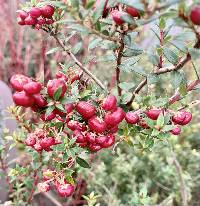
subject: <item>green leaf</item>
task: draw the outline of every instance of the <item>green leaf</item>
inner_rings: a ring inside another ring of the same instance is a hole
[[[84,168],[90,168],[90,166],[87,162],[87,161],[79,157],[77,157],[76,160],[79,165]]]
[[[162,127],[164,126],[165,120],[163,113],[161,112],[157,120],[157,124],[156,122],[157,126]]]
[[[163,51],[164,55],[170,63],[175,64],[176,64],[178,60],[178,56],[177,55],[174,51],[169,49],[170,48],[164,47]]]
[[[130,14],[124,13],[123,12],[123,16],[122,14],[120,18],[125,22],[129,24],[135,24],[135,22],[134,18],[129,15]]]
[[[62,87],[60,87],[55,91],[53,97],[55,101],[56,99],[56,101],[60,99],[62,92]]]
[[[185,80],[184,74],[178,71],[175,71],[171,72],[171,79],[172,85],[175,89],[179,87],[181,83]]]
[[[46,110],[45,115],[46,117],[50,115],[52,113],[55,108],[54,104],[53,106],[49,106]]]
[[[166,22],[164,18],[162,16],[159,21],[159,28],[162,30],[164,30],[166,26]]]
[[[99,2],[96,6],[95,4],[96,7],[94,11],[94,13],[93,18],[94,22],[98,22],[96,21],[102,16],[105,6],[106,0],[97,1]]]
[[[122,90],[127,91],[128,91],[133,88],[134,88],[135,84],[133,83],[131,83],[123,82],[119,84],[119,86]]]
[[[75,55],[83,49],[82,46],[83,46],[82,42],[78,42],[71,50],[71,52]]]
[[[96,38],[92,40],[91,39],[88,46],[88,50],[91,50],[97,47],[102,41],[102,39]]]
[[[56,108],[63,112],[65,112],[65,109],[62,104],[56,104]]]
[[[119,3],[124,4],[131,7],[135,8],[139,10],[144,11],[144,5],[140,2],[136,0],[130,0],[132,1],[128,0],[118,0]]]
[[[177,127],[174,125],[166,125],[162,128],[162,132],[168,132],[174,129],[175,128]]]
[[[157,83],[159,80],[159,76],[155,74],[149,74],[147,77],[147,83],[148,85]]]

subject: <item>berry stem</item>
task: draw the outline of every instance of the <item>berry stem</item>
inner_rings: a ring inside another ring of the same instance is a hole
[[[57,36],[56,34],[52,34],[52,35],[59,45],[63,50],[64,51],[70,56],[83,72],[85,72],[89,77],[95,81],[97,85],[99,85],[100,88],[107,92],[108,92],[107,89],[101,81],[94,75],[85,67],[83,65],[75,56],[75,55],[68,50],[63,43]]]

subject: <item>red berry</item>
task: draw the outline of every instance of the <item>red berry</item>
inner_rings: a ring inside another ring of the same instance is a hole
[[[191,10],[190,15],[189,15],[191,20],[193,24],[198,25],[200,25],[200,5],[195,5]]]
[[[38,189],[42,192],[48,192],[50,189],[50,185],[48,183],[44,182],[38,184]]]
[[[21,91],[23,90],[23,86],[29,82],[30,82],[30,78],[21,74],[16,74],[12,76],[10,80],[10,81],[12,88],[16,90],[17,91]]]
[[[30,135],[26,138],[25,143],[27,146],[34,146],[36,143],[36,138],[32,135]]]
[[[22,10],[18,10],[17,12],[19,16],[22,20],[25,20],[26,17],[28,17],[28,13],[27,12]]]
[[[43,149],[39,143],[36,143],[34,146],[34,148],[37,152],[41,152]]]
[[[117,133],[118,131],[118,126],[116,126],[109,129],[110,134],[111,133]]]
[[[107,137],[106,141],[101,144],[102,147],[104,148],[108,148],[112,146],[115,142],[115,136],[111,134],[109,134],[105,137]]]
[[[65,105],[65,109],[67,113],[68,114],[72,112],[74,108],[74,105],[71,103],[69,103]]]
[[[83,132],[87,130],[86,126],[84,124],[77,122],[76,121],[75,128],[76,130],[81,131]]]
[[[117,126],[125,117],[125,113],[123,109],[119,107],[114,112],[106,114],[105,118],[104,119],[104,120],[108,126]]]
[[[41,16],[41,12],[40,8],[32,7],[29,12],[29,13],[31,17],[36,19],[40,17]]]
[[[96,112],[96,108],[91,104],[89,102],[81,101],[76,105],[76,109],[79,114],[82,115],[83,118],[87,120],[88,119],[94,116]]]
[[[76,129],[77,121],[71,120],[67,122],[67,126],[70,130],[74,131]]]
[[[180,111],[172,117],[172,120],[175,124],[184,125],[188,124],[192,119],[192,114],[189,112],[184,111]]]
[[[25,25],[25,21],[21,19],[19,19],[18,22],[18,24],[22,26]]]
[[[32,81],[28,83],[23,86],[24,91],[29,94],[36,94],[40,92],[42,88],[42,87],[41,83]]]
[[[115,96],[114,95],[110,95],[108,96],[104,99],[104,100],[102,104],[102,108],[107,111],[111,111],[115,109],[116,109],[117,104],[117,100]]]
[[[45,18],[52,18],[53,14],[54,14],[55,8],[54,7],[50,5],[47,5],[41,8],[42,17],[43,16]]]
[[[86,139],[89,143],[94,144],[96,140],[96,135],[94,133],[88,132],[88,134],[87,132],[85,136],[86,138]]]
[[[126,10],[126,12],[132,16],[133,17],[139,17],[140,15],[137,9],[136,9],[132,7],[127,7]]]
[[[101,133],[105,132],[106,128],[106,123],[101,119],[95,116],[94,116],[88,120],[88,125],[91,131],[92,130],[93,132],[100,133]]]
[[[70,184],[61,184],[56,187],[57,189],[58,194],[62,197],[68,197],[72,195],[74,191],[74,186]]]
[[[170,131],[173,135],[179,135],[181,132],[181,128],[179,127],[178,127],[174,128],[174,129]]]
[[[108,138],[107,135],[103,135],[105,136],[99,136],[96,138],[96,142],[98,145],[102,145],[106,142]]]
[[[96,144],[90,144],[89,146],[89,150],[93,152],[96,152],[102,149],[102,147],[100,145]]]
[[[44,121],[49,121],[53,120],[56,116],[56,114],[54,110],[53,112],[52,112],[47,116],[46,117],[45,113],[41,114],[40,118]]]
[[[187,125],[192,119],[192,114],[189,112],[185,112],[185,118],[182,123],[182,125]]]
[[[41,138],[40,145],[43,149],[44,149],[48,148],[54,145],[55,143],[55,139],[52,137],[46,137],[42,139]]]
[[[38,19],[38,20],[37,24],[42,25],[46,24],[46,20],[42,18],[43,19]]]
[[[76,139],[76,142],[79,143],[86,143],[87,142],[86,138],[79,130],[75,130],[73,133],[73,137],[77,138]]]
[[[49,80],[49,81],[47,85],[47,89],[48,95],[52,98],[54,98],[54,95],[56,91],[60,88],[61,88],[60,98],[64,96],[67,90],[67,88],[65,82],[61,79],[52,79],[54,80]]]
[[[48,103],[47,102],[41,94],[34,94],[33,96],[36,104],[38,105],[36,106],[43,107],[47,106]]]
[[[24,19],[26,20],[24,20],[26,25],[36,25],[37,23],[37,19],[34,18],[29,15],[29,16]]]
[[[152,108],[152,109],[145,111],[145,113],[147,116],[149,118],[153,120],[157,120],[159,116],[162,111],[162,109],[158,108]]]
[[[111,15],[114,21],[117,25],[121,25],[124,23],[124,19],[123,21],[122,16],[126,14],[125,12],[116,10],[113,10],[111,13]]]
[[[139,122],[139,117],[137,113],[133,112],[129,111],[131,112],[126,113],[125,119],[127,123],[131,124],[135,124]]]
[[[29,107],[33,106],[34,102],[34,98],[33,97],[26,94],[26,92],[22,91],[20,92],[15,92],[13,95],[13,99],[16,105],[25,107]]]

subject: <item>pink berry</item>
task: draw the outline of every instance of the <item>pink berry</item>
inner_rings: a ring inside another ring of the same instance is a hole
[[[125,119],[127,123],[132,124],[137,124],[139,122],[139,118],[138,114],[137,114],[134,112],[129,112],[127,113],[126,114]]]

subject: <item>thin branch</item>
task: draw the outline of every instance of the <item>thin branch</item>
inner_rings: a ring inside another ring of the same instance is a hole
[[[75,55],[68,50],[63,43],[57,36],[56,34],[51,34],[55,39],[59,45],[63,50],[64,51],[67,53],[76,64],[77,65],[78,65],[81,70],[85,73],[92,79],[96,82],[97,85],[99,85],[99,87],[105,91],[107,91],[106,87],[103,84],[98,78],[94,75],[85,67],[83,65],[75,56]]]
[[[183,173],[182,168],[179,162],[176,157],[175,153],[172,150],[173,162],[173,163],[175,167],[180,180],[180,190],[182,202],[182,206],[188,206],[188,195],[185,182],[183,177]]]
[[[123,51],[125,46],[124,41],[124,34],[121,34],[121,37],[120,46],[118,50],[117,59],[116,75],[116,80],[117,84],[118,94],[120,97],[122,94],[122,90],[119,85],[120,83],[120,70],[119,66],[121,65],[123,55]]]

